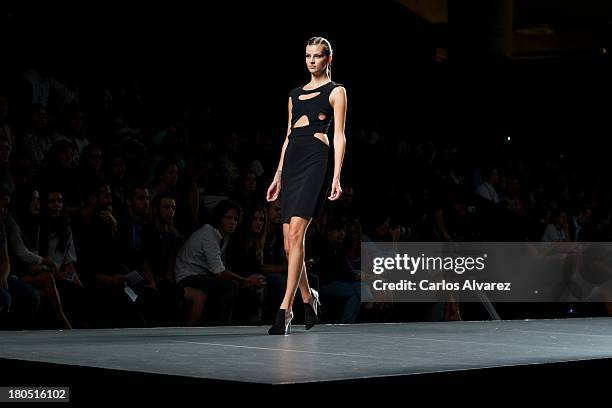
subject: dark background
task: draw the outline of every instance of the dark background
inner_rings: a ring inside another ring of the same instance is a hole
[[[594,40],[586,47],[569,47],[529,58],[489,58],[477,48],[488,41],[491,30],[481,30],[490,12],[476,6],[464,9],[455,3],[455,24],[432,24],[395,0],[358,3],[326,2],[313,6],[311,2],[293,1],[289,4],[265,4],[208,2],[204,4],[125,5],[89,4],[23,6],[9,3],[2,6],[3,86],[10,88],[23,71],[32,67],[49,70],[63,83],[78,86],[82,101],[93,95],[96,87],[136,83],[142,92],[143,107],[141,114],[150,120],[181,115],[185,108],[210,110],[216,132],[266,133],[276,139],[278,150],[285,135],[287,91],[310,81],[303,60],[305,39],[318,34],[328,38],[335,49],[332,79],[347,86],[349,100],[347,170],[356,166],[351,157],[350,140],[358,131],[375,131],[416,142],[438,141],[464,146],[469,155],[502,150],[511,155],[551,155],[573,161],[594,177],[602,174],[608,154],[603,147],[608,134],[611,91],[609,57],[611,7],[596,7],[589,3],[537,1],[516,1],[514,5],[514,27],[518,28],[544,22],[562,33],[569,30],[588,30]],[[438,49],[449,51],[450,58],[440,61],[435,58]],[[473,39],[472,56],[455,59],[468,48]],[[468,39],[460,45],[457,38]]]

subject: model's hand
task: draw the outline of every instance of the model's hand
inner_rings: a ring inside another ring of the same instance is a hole
[[[332,187],[331,194],[328,198],[330,199],[328,200],[334,201],[338,199],[341,195],[342,194],[342,190],[340,184],[340,180],[338,179],[334,179],[332,183]]]
[[[280,192],[281,186],[281,182],[279,177],[275,177],[268,189],[267,192],[266,200],[269,202],[275,201],[277,199]]]

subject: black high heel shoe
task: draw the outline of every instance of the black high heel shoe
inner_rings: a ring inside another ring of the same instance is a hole
[[[276,316],[274,325],[268,330],[268,334],[273,335],[289,335],[291,330],[291,321],[293,317],[292,311],[288,311],[285,309],[279,309]]]
[[[318,321],[318,317],[320,310],[321,302],[320,304],[319,295],[317,291],[311,288],[311,299],[308,303],[304,303],[304,311],[305,329],[308,330],[315,326]]]

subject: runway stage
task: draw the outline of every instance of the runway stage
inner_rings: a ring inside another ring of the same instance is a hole
[[[462,389],[490,387],[507,387],[510,379],[512,387],[533,387],[543,390],[542,380],[552,381],[553,387],[605,384],[612,365],[612,318],[592,318],[585,319],[337,325],[319,325],[307,333],[302,326],[294,326],[291,336],[270,336],[266,334],[267,327],[222,327],[0,332],[0,386],[18,385],[71,386],[71,399],[113,400],[119,393],[136,398],[163,398],[165,392],[177,392],[181,395],[224,395],[229,391],[234,398],[251,395],[250,391],[288,391],[295,392],[332,390],[354,394],[360,390],[414,390],[434,384],[438,387],[461,383]]]

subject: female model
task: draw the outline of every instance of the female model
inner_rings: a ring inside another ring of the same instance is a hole
[[[279,166],[265,198],[270,202],[276,200],[281,190],[281,174],[282,180],[281,208],[283,223],[284,247],[288,260],[288,274],[286,291],[274,324],[269,330],[269,334],[289,334],[293,316],[292,306],[298,284],[305,309],[305,320],[306,330],[312,328],[318,320],[319,298],[318,293],[309,286],[304,260],[304,245],[306,230],[312,219],[322,208],[331,182],[331,193],[328,198],[332,201],[336,200],[341,196],[340,174],[345,151],[346,141],[344,132],[347,101],[345,88],[331,81],[332,48],[328,41],[321,37],[313,37],[306,43],[306,64],[311,76],[311,81],[306,86],[293,89],[289,95],[288,109],[289,117],[288,130],[282,149]],[[332,118],[334,118],[333,151],[333,177],[331,173],[330,144],[327,134]]]

